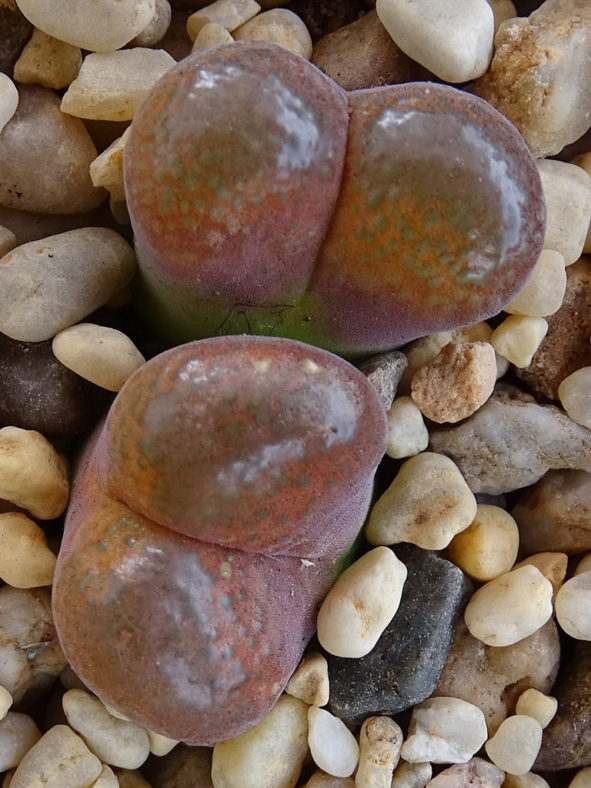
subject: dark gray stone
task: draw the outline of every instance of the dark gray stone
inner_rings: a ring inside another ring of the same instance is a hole
[[[395,554],[407,566],[408,574],[398,611],[371,653],[360,659],[341,658],[328,655],[330,687],[329,710],[352,727],[358,726],[370,715],[394,715],[429,697],[435,688],[451,645],[453,624],[465,606],[471,589],[471,583],[457,566],[441,557],[435,552],[404,544],[396,547]]]

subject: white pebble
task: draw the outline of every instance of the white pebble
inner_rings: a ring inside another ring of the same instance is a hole
[[[18,106],[19,98],[18,90],[10,77],[5,74],[0,72],[0,134],[5,126],[11,119],[15,113]]]
[[[343,572],[329,591],[319,610],[317,628],[319,641],[326,651],[337,656],[355,658],[362,657],[371,651],[397,611],[407,573],[406,566],[398,560],[393,551],[386,547],[378,547],[362,556]]]
[[[310,705],[321,706],[327,705],[329,698],[329,683],[328,664],[326,658],[321,654],[314,652],[304,657],[302,661],[290,679],[284,691]]]
[[[394,769],[398,764],[403,737],[401,727],[387,716],[374,716],[366,719],[362,725],[359,737],[359,762],[355,777],[355,788],[390,788]]]
[[[344,778],[336,777],[329,775],[321,770],[317,770],[312,776],[309,781],[305,784],[304,788],[355,788],[355,783],[353,778],[348,777]]]
[[[386,454],[392,458],[399,459],[413,456],[425,450],[429,442],[429,435],[420,410],[410,396],[403,396],[395,399],[387,413],[388,425],[388,443]]]
[[[25,714],[9,711],[0,722],[0,772],[16,767],[25,755],[41,737],[40,732],[32,718]]]
[[[591,788],[591,767],[586,767],[577,772],[577,773],[569,784],[568,788]]]
[[[313,47],[311,36],[305,24],[298,15],[285,8],[276,8],[257,15],[234,31],[233,35],[236,40],[259,40],[274,43],[289,51],[306,59],[310,59]]]
[[[125,201],[125,194],[123,174],[124,149],[129,135],[129,129],[127,129],[122,136],[118,138],[95,159],[90,163],[90,176],[94,186],[106,188],[109,192],[112,200],[120,202]]]
[[[214,23],[224,27],[227,31],[232,32],[254,16],[261,10],[261,6],[254,0],[216,0],[215,2],[200,9],[191,15],[187,21],[187,33],[193,42],[203,26],[209,23]]]
[[[430,762],[417,762],[413,763],[405,761],[401,759],[394,772],[392,788],[424,788],[432,778],[432,767]]]
[[[31,519],[20,513],[5,513],[0,515],[0,578],[10,585],[17,588],[33,588],[52,584],[56,560],[54,553],[48,548],[45,533]]]
[[[155,11],[151,20],[148,24],[131,42],[131,46],[151,47],[162,40],[170,26],[172,15],[172,11],[171,6],[168,0],[155,0]]]
[[[401,754],[404,759],[412,762],[453,763],[462,763],[468,761],[481,747],[487,739],[487,728],[484,715],[478,707],[461,699],[449,697],[433,697],[413,707],[408,737],[403,744]]]
[[[105,764],[130,769],[135,769],[142,765],[151,751],[148,735],[144,729],[132,722],[120,720],[110,715],[102,702],[83,690],[73,689],[65,693],[62,699],[63,709],[72,728],[82,735],[90,748]]]
[[[327,711],[311,705],[308,711],[308,742],[313,760],[319,768],[331,775],[338,777],[349,777],[355,770],[359,757],[359,746],[354,736],[342,721]]]
[[[577,423],[587,428],[591,428],[591,365],[577,370],[563,379],[559,386],[558,391],[560,402],[570,418]]]
[[[526,715],[515,715],[505,719],[501,724],[492,738],[486,742],[485,749],[490,759],[497,767],[510,774],[523,775],[530,771],[539,752],[542,740],[542,728],[538,721]]]
[[[555,715],[558,707],[558,702],[556,698],[551,696],[546,695],[534,688],[529,688],[520,695],[516,703],[515,710],[515,714],[529,716],[536,720],[543,729],[548,725]]]
[[[193,51],[235,42],[232,34],[226,30],[226,28],[218,24],[207,22],[199,31],[193,44],[192,51]]]
[[[442,771],[428,783],[428,788],[500,788],[504,783],[505,773],[489,762],[479,757],[475,757],[464,763],[454,765]]]
[[[517,557],[519,546],[519,530],[516,522],[512,516],[502,508],[493,505],[479,504],[475,519],[469,527],[455,536],[448,548],[447,557],[455,563],[466,573],[478,581],[485,582],[511,570]]]
[[[509,646],[532,634],[545,624],[552,615],[552,602],[553,590],[552,585],[534,565],[525,565],[508,573],[498,576],[478,589],[471,598],[465,610],[464,617],[467,628],[474,637],[490,646]]]
[[[494,28],[494,16],[490,5],[484,0],[464,0],[460,3],[455,0],[439,0],[435,3],[431,0],[377,0],[376,9],[380,20],[396,44],[411,58],[447,82],[462,83],[479,77],[486,71],[492,57]]]
[[[504,308],[507,313],[533,317],[544,317],[554,314],[562,304],[566,288],[567,281],[564,257],[558,252],[546,248],[541,253],[529,279],[520,291]]]
[[[506,776],[503,784],[503,788],[550,788],[548,782],[540,776],[531,772],[527,772],[526,774],[517,776],[508,774]]]
[[[555,600],[556,618],[561,628],[569,635],[574,638],[587,641],[591,640],[591,571],[586,571],[576,575],[564,583],[558,591]]]
[[[491,336],[491,343],[497,352],[518,368],[528,367],[534,355],[545,336],[548,330],[548,324],[545,319],[538,317],[529,317],[517,315],[513,315],[506,318],[495,330]]]
[[[170,752],[180,743],[176,740],[150,730],[146,730],[149,740],[150,752],[154,755],[160,757],[167,755]]]

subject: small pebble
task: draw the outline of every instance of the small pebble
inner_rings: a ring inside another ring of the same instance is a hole
[[[591,640],[591,570],[576,575],[565,582],[557,592],[555,601],[556,617],[559,625],[568,635],[579,640]]]
[[[0,72],[0,133],[11,119],[14,115],[18,106],[19,98],[18,90],[8,75]]]
[[[397,459],[405,458],[417,455],[428,447],[429,439],[429,434],[424,422],[421,412],[411,397],[403,396],[395,399],[387,413],[388,423],[388,443],[386,454],[391,457]]]
[[[317,633],[320,644],[331,654],[342,657],[357,658],[364,656],[372,650],[386,627],[390,622],[398,609],[407,573],[405,565],[399,561],[392,550],[386,547],[377,547],[364,555],[347,568],[338,578],[323,601],[318,614]]]
[[[540,776],[531,772],[527,772],[526,774],[520,776],[507,774],[502,788],[550,788],[548,782]]]
[[[504,311],[511,314],[534,317],[546,317],[555,313],[561,307],[566,289],[567,277],[564,258],[561,253],[550,249],[545,249],[541,253],[530,277],[519,293],[504,307]]]
[[[232,36],[237,40],[259,40],[274,43],[297,55],[309,60],[312,54],[313,46],[309,31],[300,17],[288,9],[282,8],[277,8],[269,10],[257,15],[235,30]]]
[[[504,783],[505,773],[492,764],[479,757],[475,757],[463,764],[457,764],[442,771],[428,783],[428,788],[500,788]]]
[[[226,44],[235,42],[232,34],[224,27],[216,23],[209,22],[200,28],[193,44],[192,51],[196,51],[202,49]]]
[[[478,581],[485,582],[511,570],[517,557],[519,546],[519,532],[516,522],[509,513],[497,506],[482,504],[478,504],[476,517],[469,527],[455,536],[447,548],[447,557],[455,563],[467,574]]]
[[[437,697],[428,699],[413,708],[408,736],[402,747],[401,755],[406,761],[417,762],[429,761],[433,763],[462,763],[468,761],[481,747],[487,739],[487,729],[485,719],[481,710],[472,704],[456,698]]]
[[[162,757],[171,752],[179,743],[178,741],[152,731],[146,730],[149,741],[150,752],[155,756]]]
[[[76,78],[82,63],[82,56],[80,48],[54,38],[35,27],[32,36],[25,47],[14,67],[14,78],[19,82],[29,84],[37,84],[41,86],[58,90],[66,87]]]
[[[574,573],[575,576],[584,572],[591,571],[591,553],[586,554],[579,562],[576,567]]]
[[[113,770],[108,765],[103,765],[102,770],[97,780],[92,784],[91,788],[120,788],[120,784]]]
[[[425,788],[432,776],[432,767],[430,762],[423,762],[411,763],[401,759],[395,770],[392,784],[392,788]]]
[[[318,769],[306,783],[304,788],[355,788],[355,783],[353,778],[347,777],[342,778],[330,775]]]
[[[521,694],[517,701],[515,708],[515,714],[529,716],[533,718],[544,728],[551,722],[556,713],[558,705],[557,699],[540,692],[534,688],[530,688]]]
[[[587,366],[575,371],[561,382],[558,389],[558,394],[562,405],[570,418],[577,423],[587,428],[591,428],[591,366]]]
[[[6,254],[14,248],[17,244],[17,239],[15,234],[8,228],[0,225],[0,258]]]
[[[359,369],[366,375],[387,410],[391,407],[397,392],[398,385],[408,363],[405,354],[399,351],[392,351],[371,357],[359,365]]]
[[[469,526],[475,517],[477,509],[476,500],[454,462],[444,455],[431,452],[424,452],[408,460],[402,465],[390,487],[378,500],[371,511],[366,531],[366,539],[373,544],[394,544],[405,541],[426,549],[442,549],[447,546],[455,535]]]
[[[31,748],[41,737],[41,733],[32,718],[25,714],[9,711],[0,722],[0,772],[16,767]]]
[[[393,772],[398,763],[403,739],[403,734],[400,726],[388,717],[376,716],[364,720],[359,736],[359,761],[355,777],[355,788],[391,788]]]
[[[485,745],[486,753],[494,764],[509,774],[522,775],[530,771],[539,752],[542,740],[542,728],[538,721],[529,716],[523,715],[514,715],[503,721],[492,738],[487,741]]]
[[[569,782],[568,788],[591,788],[591,767],[587,767],[582,769],[575,775],[570,783]]]
[[[168,0],[155,0],[155,9],[153,17],[146,27],[131,41],[131,46],[147,47],[151,47],[158,43],[163,39],[167,32],[171,22],[172,14],[171,6]]]
[[[529,366],[534,355],[548,330],[548,324],[544,318],[536,317],[529,317],[518,315],[510,315],[492,332],[491,343],[497,352],[517,367],[521,368]]]
[[[313,760],[319,768],[331,775],[338,777],[348,777],[353,774],[358,763],[359,755],[359,746],[354,736],[342,721],[325,710],[311,705],[308,711],[308,742]]]
[[[551,583],[555,594],[563,583],[567,571],[568,563],[568,556],[562,552],[542,552],[530,556],[514,566],[515,570],[521,566],[530,564],[536,567]]]
[[[216,743],[213,751],[212,780],[215,788],[293,788],[298,778],[308,750],[308,708],[305,703],[288,695],[282,695],[272,709],[255,727],[236,737]]]
[[[304,657],[304,658],[290,679],[284,691],[310,705],[322,707],[328,703],[329,695],[329,686],[328,665],[325,657],[319,653],[313,652]]]
[[[477,590],[467,605],[464,616],[465,622],[471,634],[478,639],[491,646],[509,646],[530,635],[542,626],[552,616],[552,585],[535,566],[527,565],[493,579]]]
[[[132,118],[137,108],[154,85],[176,63],[166,51],[139,47],[110,53],[95,53],[87,55],[77,77],[71,84],[62,99],[61,106],[62,112],[81,118],[112,121],[124,121]]]
[[[95,159],[90,165],[90,174],[94,187],[102,187],[108,190],[112,200],[119,201],[125,201],[125,193],[123,177],[123,159],[125,146],[130,130],[126,130],[122,136],[118,138]]]
[[[28,588],[48,585],[52,583],[56,560],[54,553],[48,548],[45,533],[34,522],[24,515],[16,512],[0,514],[0,578],[13,587],[20,588]]]
[[[494,19],[494,29],[496,33],[501,23],[518,15],[514,3],[510,0],[487,0],[493,11]]]
[[[206,23],[215,23],[232,32],[260,12],[261,6],[254,0],[216,0],[211,4],[203,7],[191,15],[187,21],[187,32],[190,39],[194,41],[200,30]]]

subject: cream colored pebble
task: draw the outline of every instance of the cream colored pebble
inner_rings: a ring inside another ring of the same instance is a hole
[[[537,568],[530,564],[494,578],[474,593],[465,609],[464,618],[467,628],[474,637],[490,646],[509,646],[534,633],[552,616],[552,585]]]
[[[548,782],[540,776],[531,772],[527,772],[526,774],[520,776],[507,774],[502,788],[550,788]]]
[[[362,725],[359,737],[359,761],[355,777],[355,788],[391,788],[393,772],[398,763],[403,739],[403,734],[400,726],[387,716],[374,716],[366,719]]]
[[[355,783],[352,777],[348,777],[342,778],[329,775],[321,770],[317,770],[308,781],[303,788],[355,788]]]
[[[137,47],[110,53],[96,53],[88,55],[84,60],[78,76],[71,84],[62,99],[61,106],[62,112],[82,118],[96,120],[123,121],[132,119],[136,109],[157,81],[177,63],[165,50]]]
[[[312,758],[319,768],[331,775],[338,777],[349,777],[355,771],[359,758],[359,746],[356,739],[346,726],[344,722],[327,711],[311,705],[308,710],[308,742]]]
[[[187,18],[187,32],[191,40],[195,41],[197,35],[203,26],[208,23],[215,23],[223,27],[231,33],[261,11],[260,5],[254,0],[215,0],[215,2],[200,9]]]
[[[403,396],[395,399],[387,413],[388,425],[388,443],[386,454],[392,458],[399,459],[413,456],[425,450],[429,442],[429,434],[424,422],[422,413],[410,396]]]
[[[317,631],[319,642],[328,653],[341,657],[358,658],[366,655],[373,649],[382,633],[397,611],[407,573],[406,567],[388,547],[378,547],[365,554],[351,565],[340,575],[322,603],[318,614]]]
[[[568,788],[591,788],[591,767],[585,767],[576,773],[572,780],[569,784]]]
[[[529,716],[537,720],[542,728],[545,728],[551,721],[555,715],[558,707],[558,702],[556,698],[545,694],[534,688],[529,688],[520,695],[515,706],[515,714]]]
[[[584,572],[591,571],[591,552],[585,555],[578,563],[575,569],[574,574],[575,576]]]
[[[591,640],[591,571],[584,571],[576,575],[564,583],[557,592],[555,602],[556,618],[560,626],[567,634],[576,639],[587,641]]]
[[[91,788],[119,788],[120,786],[119,780],[111,768],[107,765],[103,765],[101,773],[96,781]]]
[[[0,134],[5,126],[11,119],[15,113],[18,106],[19,98],[18,90],[10,77],[6,74],[0,72]]]
[[[11,693],[4,687],[0,685],[0,720],[4,719],[8,713],[13,703],[13,699]]]
[[[46,438],[38,432],[9,426],[0,429],[0,499],[5,499],[28,511],[35,517],[41,519],[54,519],[64,512],[69,499],[69,487],[66,465]]]
[[[142,765],[150,753],[150,744],[146,730],[132,722],[120,720],[110,715],[103,703],[97,698],[82,690],[72,689],[65,693],[62,699],[63,708],[69,723],[73,729],[80,733],[92,751],[105,763],[123,768],[134,769]]]
[[[561,585],[565,577],[568,565],[568,557],[566,553],[556,552],[542,552],[530,556],[515,565],[514,570],[525,565],[534,565],[551,583],[555,594]]]
[[[49,549],[44,532],[31,519],[20,513],[5,513],[0,515],[0,577],[3,581],[16,588],[33,588],[52,584],[56,560],[54,553]]]
[[[591,428],[591,365],[577,370],[563,379],[559,386],[558,391],[560,402],[570,418],[577,423],[587,428]]]
[[[468,761],[481,747],[487,739],[487,728],[484,715],[478,707],[461,699],[450,697],[433,697],[416,705],[413,709],[407,739],[402,746],[401,755],[405,760],[413,762],[450,763],[462,763]]]
[[[109,191],[111,199],[118,201],[125,201],[125,194],[123,174],[123,164],[124,150],[130,132],[128,128],[122,136],[118,138],[95,159],[90,165],[90,176],[94,187],[104,187]]]
[[[76,78],[82,63],[82,54],[80,48],[59,40],[34,27],[32,37],[24,48],[14,67],[14,77],[16,81],[27,84],[37,84],[41,86],[58,90],[66,87]]]
[[[211,23],[207,22],[199,31],[193,44],[192,51],[200,50],[205,48],[217,46],[235,42],[232,34],[222,26],[216,23]]]
[[[566,288],[567,279],[564,258],[560,253],[553,250],[546,249],[542,251],[529,279],[517,295],[504,307],[504,311],[510,314],[535,317],[544,317],[554,314],[562,304]]]
[[[442,549],[447,546],[455,535],[469,526],[476,515],[477,503],[455,463],[444,455],[431,452],[424,452],[411,458],[404,463],[390,486],[373,507],[366,530],[366,537],[371,544],[393,544],[403,541],[412,543],[425,549]]]
[[[283,694],[272,709],[255,727],[236,737],[217,743],[214,748],[212,766],[212,780],[215,788],[292,788],[296,783],[308,751],[308,706],[300,700]]]
[[[486,742],[485,749],[492,762],[499,768],[508,773],[519,776],[529,772],[534,763],[539,751],[542,740],[542,728],[538,721],[527,715],[515,715],[505,719],[501,724],[492,738]]]
[[[501,788],[504,782],[505,773],[489,762],[476,756],[466,762],[450,766],[442,771],[428,783],[428,788]]]
[[[497,352],[517,367],[522,369],[530,365],[533,356],[544,338],[548,330],[548,324],[545,319],[538,317],[529,317],[513,315],[508,317],[496,328],[491,337],[491,343]]]
[[[111,391],[119,391],[128,378],[141,366],[145,363],[145,359],[126,335],[116,329],[88,323],[80,323],[62,331],[53,338],[52,348],[55,356],[62,364],[77,374],[101,387]]]
[[[432,766],[430,762],[419,762],[413,763],[405,761],[401,759],[394,772],[392,788],[424,788],[432,778]]]
[[[0,258],[16,247],[17,243],[17,239],[15,234],[8,228],[0,225]]]
[[[179,744],[179,740],[172,739],[163,735],[146,729],[149,741],[150,751],[153,755],[160,757],[167,755],[170,752]]]
[[[313,705],[321,707],[327,704],[329,699],[329,684],[328,663],[324,656],[315,651],[305,656],[287,684],[285,692],[303,701],[309,705]]]
[[[455,563],[466,573],[478,581],[485,582],[511,570],[515,562],[519,547],[519,529],[513,517],[503,509],[494,505],[478,504],[476,518],[469,527],[455,536],[447,550],[447,557]]]
[[[8,711],[0,722],[0,772],[16,767],[26,754],[41,737],[41,733],[32,718],[26,714]]]
[[[286,8],[276,8],[257,15],[234,31],[233,36],[236,40],[259,40],[274,43],[295,54],[309,60],[312,54],[313,44],[310,34],[303,20],[296,14]]]
[[[131,44],[136,46],[147,47],[151,47],[161,41],[170,27],[172,12],[171,6],[168,0],[155,0],[155,9],[153,17],[146,27],[132,40]]]

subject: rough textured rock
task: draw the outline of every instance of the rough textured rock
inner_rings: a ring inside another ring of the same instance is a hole
[[[386,410],[390,408],[396,394],[399,382],[408,364],[405,354],[399,351],[393,351],[372,357],[359,365],[359,369],[366,375],[384,403]]]
[[[429,697],[436,685],[451,643],[452,626],[467,597],[469,583],[458,568],[435,553],[408,545],[402,545],[397,548],[397,555],[407,566],[408,574],[398,611],[382,635],[372,652],[363,658],[354,660],[328,656],[330,688],[329,709],[350,725],[359,725],[370,715],[391,716]]]
[[[474,757],[464,764],[457,764],[445,769],[429,782],[429,788],[500,788],[503,784],[505,773],[492,764],[479,757]]]

